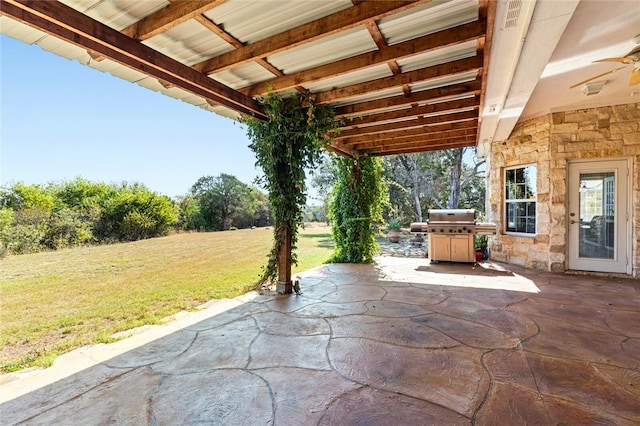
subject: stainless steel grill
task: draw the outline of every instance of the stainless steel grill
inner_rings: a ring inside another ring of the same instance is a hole
[[[426,233],[431,234],[429,240],[429,257],[433,263],[441,260],[460,262],[475,262],[475,235],[492,235],[496,233],[496,225],[491,223],[476,223],[476,212],[472,209],[429,209],[427,222],[416,222],[411,224],[411,232]]]

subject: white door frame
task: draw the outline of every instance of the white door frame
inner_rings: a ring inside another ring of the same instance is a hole
[[[622,273],[631,274],[632,264],[631,260],[632,252],[632,232],[631,169],[632,164],[630,158],[608,158],[606,159],[575,160],[568,162],[567,203],[567,269],[599,272]],[[615,252],[614,259],[603,259],[583,258],[579,257],[579,236],[580,228],[579,217],[580,173],[598,172],[611,171],[615,173],[616,182],[615,193]]]

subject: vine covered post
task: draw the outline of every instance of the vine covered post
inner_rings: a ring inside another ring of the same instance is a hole
[[[292,293],[291,270],[292,265],[297,265],[297,257],[295,252],[299,227],[303,225],[304,209],[306,202],[306,169],[315,167],[320,161],[322,149],[330,144],[329,134],[338,126],[331,106],[317,104],[310,96],[297,94],[285,98],[272,93],[260,100],[269,119],[263,121],[253,118],[244,119],[251,142],[250,147],[257,156],[256,164],[263,170],[263,175],[258,181],[267,191],[272,214],[275,221],[273,246],[261,276],[256,284],[256,288],[277,283],[276,290],[280,293]]]
[[[332,223],[332,232],[336,246],[330,262],[343,263],[371,263],[379,247],[375,238],[375,225],[382,222],[382,209],[388,198],[387,187],[382,178],[382,163],[379,157],[360,157],[355,159],[345,158],[336,158],[337,181],[334,187],[330,209],[330,216]]]

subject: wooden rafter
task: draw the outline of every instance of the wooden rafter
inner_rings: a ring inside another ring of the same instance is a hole
[[[428,143],[437,144],[451,143],[463,139],[467,139],[476,136],[476,128],[468,128],[466,129],[456,130],[452,131],[435,133],[406,137],[399,137],[388,140],[382,145],[375,142],[362,142],[354,146],[344,144],[345,147],[350,147],[359,151],[368,151],[382,146],[387,147],[401,148]]]
[[[336,139],[352,138],[374,134],[385,133],[400,130],[404,130],[416,128],[421,128],[428,125],[457,122],[477,119],[478,113],[474,110],[449,114],[444,114],[431,117],[422,117],[409,120],[363,127],[346,130],[343,131],[336,136]]]
[[[122,30],[121,32],[126,35],[137,40],[145,40],[166,31],[215,7],[225,2],[227,0],[191,0],[189,1],[181,1],[175,2],[152,14]]]
[[[18,0],[5,0],[2,4],[2,11],[5,15],[78,46],[97,53],[131,68],[202,97],[230,108],[243,114],[266,118],[261,105],[254,100],[159,52],[111,28],[64,4],[56,1]]]
[[[269,80],[241,90],[242,92],[252,96],[265,94],[268,90],[278,91],[289,89],[296,86],[314,82],[367,68],[372,66],[413,56],[417,54],[431,51],[477,39],[483,35],[483,25],[478,22],[472,22],[455,28],[448,29],[390,46],[384,46],[375,51],[365,53],[349,58],[295,73],[286,75],[280,78]]]
[[[473,129],[477,128],[477,119],[471,120],[448,124],[441,124],[406,130],[400,130],[392,132],[380,133],[369,135],[360,136],[352,138],[347,138],[339,139],[344,145],[352,148],[358,150],[362,143],[371,142],[379,142],[406,137],[422,137],[426,135],[433,135],[445,132],[449,132],[459,130]]]
[[[423,116],[446,113],[454,113],[464,109],[473,108],[477,109],[479,100],[475,97],[468,98],[420,106],[414,105],[398,110],[353,117],[353,118],[344,122],[340,129],[347,129],[353,127],[363,127],[369,125],[381,124],[408,120],[416,117]]]
[[[413,1],[384,1],[364,2],[327,16],[276,35],[267,38],[248,45],[243,48],[209,59],[194,65],[195,69],[208,74],[220,71],[265,57],[285,50],[289,50],[333,34],[362,25],[371,19],[378,19],[428,2],[431,0],[417,0]]]
[[[468,139],[457,142],[453,142],[448,144],[434,144],[427,142],[412,147],[404,148],[393,148],[381,147],[380,149],[369,151],[363,151],[363,154],[371,156],[383,156],[416,153],[430,151],[442,150],[460,148],[475,146],[476,135]]]
[[[470,96],[479,95],[480,83],[478,80],[416,92],[412,93],[410,96],[400,95],[358,103],[356,103],[335,108],[336,117],[341,118],[347,116],[357,117],[359,115],[364,115],[387,110],[396,109],[412,105],[457,96]]]
[[[482,57],[474,56],[474,57],[457,60],[388,77],[381,78],[338,88],[333,90],[326,91],[316,94],[316,100],[320,103],[328,103],[355,97],[366,94],[381,92],[394,87],[401,87],[406,84],[411,84],[420,83],[441,78],[444,76],[454,76],[467,73],[471,71],[480,69],[482,66]]]

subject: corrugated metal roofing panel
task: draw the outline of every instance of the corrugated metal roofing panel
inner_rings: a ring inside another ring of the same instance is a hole
[[[166,0],[114,0],[110,1],[100,0],[61,0],[61,2],[115,29],[120,30],[138,21],[156,11],[168,6],[170,2]]]
[[[286,74],[289,74],[322,65],[370,51],[378,49],[366,28],[362,27],[357,27],[315,41],[268,57],[269,62],[281,70]]]
[[[204,59],[215,56],[234,50],[232,46],[199,23],[194,20],[189,20],[174,27],[143,42],[143,43],[156,50],[189,66],[202,61]]]
[[[364,95],[347,99],[337,102],[332,102],[331,105],[337,107],[349,105],[357,103],[376,100],[382,98],[400,95],[404,94],[403,93],[402,88],[398,88],[396,87],[373,93],[369,93]]]
[[[399,60],[397,62],[403,72],[407,72],[456,60],[476,56],[477,45],[476,41],[472,40],[461,44],[439,49]]]
[[[234,89],[239,89],[264,81],[274,78],[275,76],[269,71],[255,62],[251,62],[240,66],[211,75],[213,79]]]
[[[29,44],[37,43],[41,39],[49,36],[45,33],[34,29],[24,24],[1,15],[0,16],[0,33],[5,34],[11,37]]]
[[[381,64],[376,66],[353,72],[317,82],[306,84],[303,86],[312,92],[319,92],[347,86],[368,81],[374,79],[392,76],[393,74],[387,64]]]
[[[478,0],[436,0],[379,20],[379,27],[388,44],[391,45],[418,37],[478,19]]]
[[[40,39],[36,44],[42,48],[42,49],[68,59],[77,61],[87,66],[91,58],[87,52],[87,51],[70,43],[64,42],[52,36],[47,36]]]
[[[225,30],[244,43],[252,43],[315,20],[322,17],[353,6],[350,0],[316,0],[294,1],[270,0],[229,0],[221,5],[205,13],[205,15],[217,24],[222,24]]]
[[[451,76],[446,76],[436,79],[425,82],[410,85],[412,92],[417,92],[434,88],[446,86],[472,81],[476,78],[478,72],[474,71],[470,71],[459,75]]]

